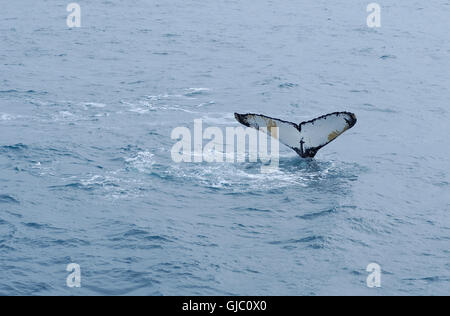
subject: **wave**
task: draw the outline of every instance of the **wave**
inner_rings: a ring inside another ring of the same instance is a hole
[[[25,94],[42,95],[46,95],[49,93],[46,91],[42,91],[28,90],[24,90],[10,89],[8,90],[0,90],[0,94]]]
[[[204,95],[206,94],[211,90],[208,88],[190,88],[186,89],[187,92],[183,95],[187,96],[192,97],[200,95]]]
[[[0,194],[0,203],[18,204],[20,204],[20,202],[16,199],[9,195],[4,194]]]
[[[20,143],[12,145],[10,145],[0,146],[0,152],[3,151],[20,151],[27,150],[28,148],[28,146],[24,144]]]

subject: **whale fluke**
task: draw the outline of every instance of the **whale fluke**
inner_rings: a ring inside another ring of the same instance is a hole
[[[280,142],[297,152],[297,154],[304,158],[313,158],[321,148],[330,143],[347,130],[353,127],[357,121],[356,117],[353,113],[347,112],[336,112],[321,116],[312,120],[303,122],[298,124],[258,114],[241,114],[235,113],[236,120],[245,126],[254,128],[258,130],[262,128],[270,135],[278,138]],[[278,135],[272,135],[272,129],[278,126]]]

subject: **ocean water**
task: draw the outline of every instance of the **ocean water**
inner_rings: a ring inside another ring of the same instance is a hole
[[[449,0],[380,1],[382,28],[367,28],[366,2],[352,0],[324,1],[235,1],[231,0],[111,1],[81,1],[81,28],[67,28],[67,3],[53,0],[2,1],[0,13],[0,295],[450,295],[449,105],[450,95]],[[194,119],[202,119],[204,126],[238,126],[232,112],[256,112],[300,123],[326,113],[347,110],[357,114],[358,125],[322,150],[313,161],[303,160],[292,151],[282,147],[279,171],[262,175],[259,163],[173,163],[170,152],[175,142],[169,135],[178,125],[192,128]],[[81,288],[66,287],[67,264],[79,263],[82,275]],[[366,266],[376,262],[382,269],[381,288],[368,288]]]

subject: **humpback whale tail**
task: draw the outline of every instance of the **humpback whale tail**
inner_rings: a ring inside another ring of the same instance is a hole
[[[321,116],[312,120],[298,124],[258,114],[241,114],[235,113],[236,120],[245,126],[254,128],[258,130],[261,128],[271,136],[278,137],[279,141],[297,152],[297,154],[304,158],[312,158],[317,154],[318,150],[331,142],[347,130],[353,127],[357,121],[356,117],[353,113],[345,112],[336,112]],[[278,127],[278,135],[272,135],[272,127]]]

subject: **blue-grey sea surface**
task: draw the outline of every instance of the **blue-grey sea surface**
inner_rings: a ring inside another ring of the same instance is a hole
[[[69,28],[66,23],[68,1],[44,0],[1,1],[0,14],[0,295],[413,295],[450,295],[450,124],[450,18],[449,0],[413,1],[381,1],[381,28],[369,28],[366,23],[368,1],[345,0],[329,1],[260,0],[78,1],[81,8],[81,28]],[[171,130],[182,125],[192,130],[194,119],[202,119],[204,126],[237,127],[233,112],[260,113],[299,123],[327,113],[346,110],[356,113],[358,125],[321,150],[314,161],[302,160],[292,151],[282,146],[279,171],[269,174],[260,173],[261,163],[175,163],[171,157]],[[368,264],[377,263],[382,269],[381,288],[368,288],[366,282]],[[81,289],[66,286],[67,264],[76,263],[81,267]]]

